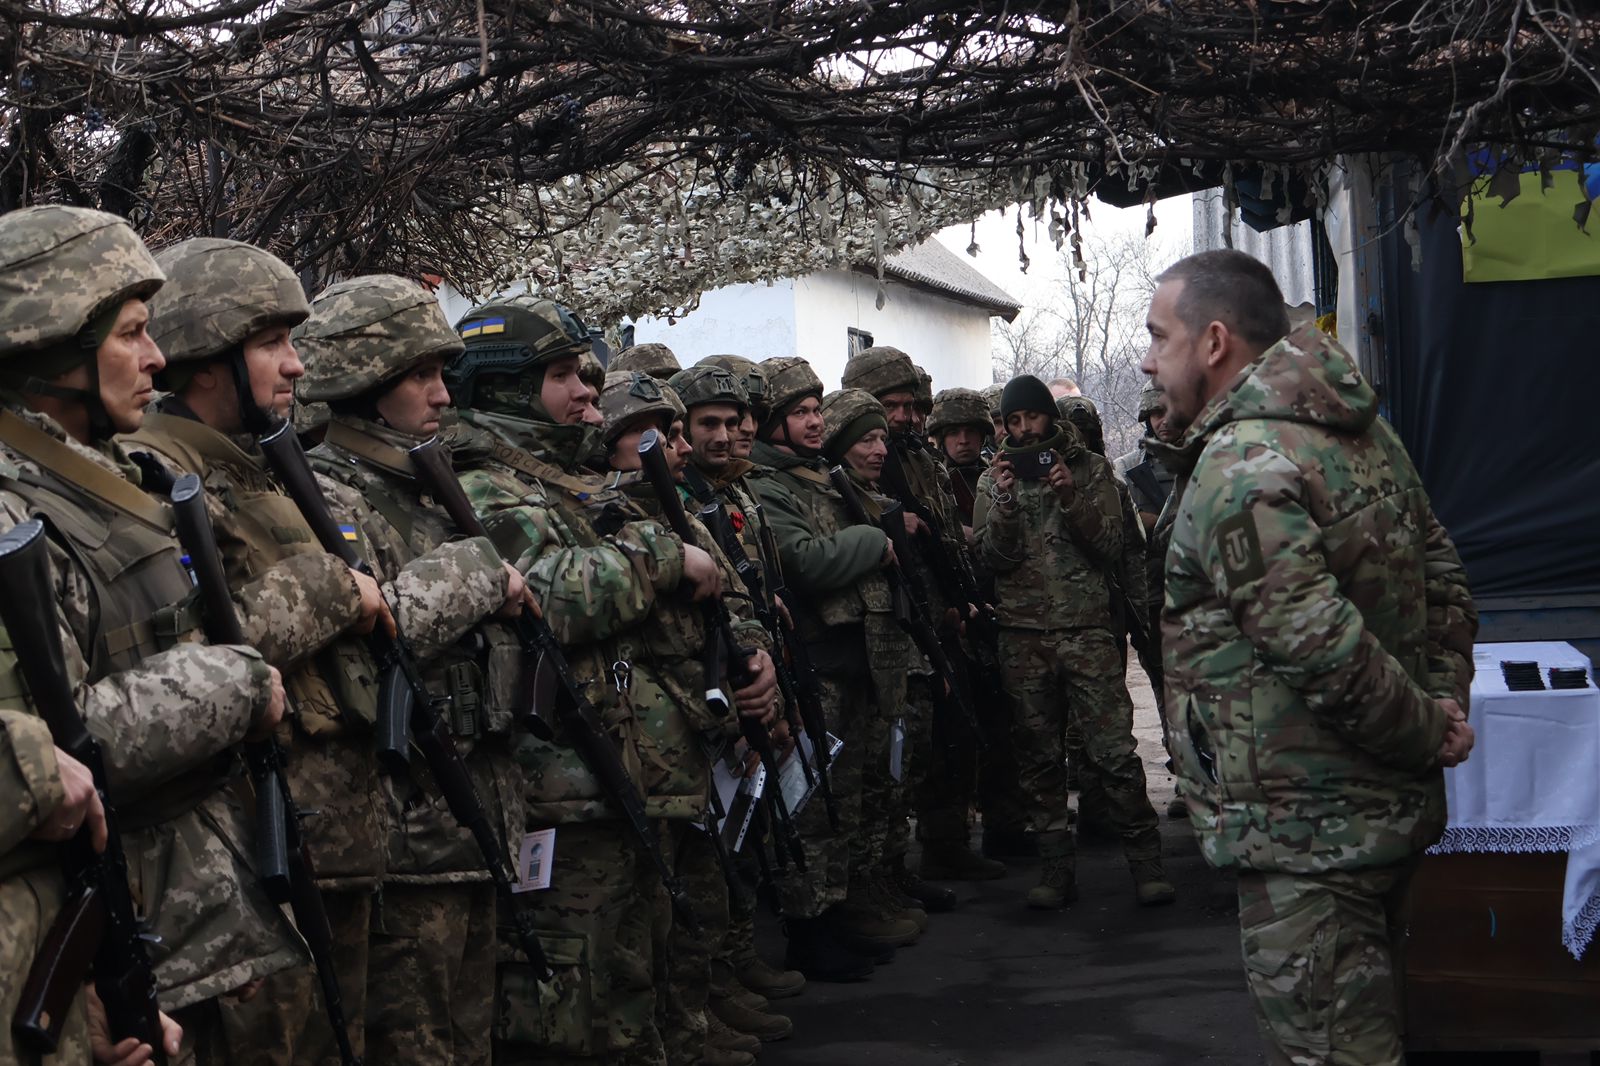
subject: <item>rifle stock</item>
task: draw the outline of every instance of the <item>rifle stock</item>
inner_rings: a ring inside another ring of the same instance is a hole
[[[109,837],[104,852],[95,852],[87,823],[62,847],[62,865],[71,911],[53,925],[45,949],[31,965],[12,1024],[18,1045],[40,1055],[55,1051],[72,1002],[87,975],[90,959],[97,993],[105,1007],[112,1041],[135,1037],[154,1048],[154,1061],[164,1062],[155,979],[128,884],[128,871],[117,814],[108,793],[107,777],[99,744],[84,724],[69,675],[54,610],[55,599],[43,521],[30,518],[0,537],[0,620],[11,639],[17,666],[34,708],[49,728],[54,743],[89,768],[105,814]]]

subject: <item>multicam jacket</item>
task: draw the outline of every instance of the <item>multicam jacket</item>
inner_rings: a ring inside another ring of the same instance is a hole
[[[1188,480],[1171,531],[1163,617],[1167,738],[1205,855],[1215,865],[1306,873],[1397,864],[1436,840],[1445,823],[1444,792],[1437,757],[1447,721],[1435,698],[1453,697],[1467,706],[1476,618],[1465,574],[1453,544],[1434,516],[1417,472],[1393,429],[1378,416],[1375,394],[1337,343],[1308,326],[1270,348],[1205,407],[1175,451],[1175,469]]]

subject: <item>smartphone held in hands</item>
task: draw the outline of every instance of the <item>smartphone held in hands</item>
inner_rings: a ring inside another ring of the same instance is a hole
[[[1005,455],[1018,479],[1028,481],[1044,479],[1059,458],[1051,448],[1012,450],[1008,448]]]

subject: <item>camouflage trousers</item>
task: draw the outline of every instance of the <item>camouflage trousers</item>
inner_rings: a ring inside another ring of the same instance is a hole
[[[10,1023],[22,992],[22,987],[42,941],[62,904],[61,876],[53,869],[39,869],[14,875],[0,882],[0,1012],[0,1063],[17,1063],[33,1066],[46,1061],[15,1047]],[[64,1026],[59,1050],[48,1061],[77,1066],[91,1061],[84,998],[80,995],[73,1000],[70,1015]]]
[[[723,943],[728,929],[728,888],[712,842],[705,833],[685,822],[670,823],[663,845],[683,889],[695,928],[673,919],[663,931],[667,979],[658,989],[658,1025],[665,1041],[669,1066],[696,1064],[703,1058],[706,1031],[705,1011],[710,995],[712,958]]]
[[[218,999],[222,1032],[231,1061],[266,1066],[340,1066],[341,1059],[313,965],[307,964],[268,976],[261,990],[246,1004],[225,996]],[[364,1025],[372,894],[366,891],[322,891],[332,935],[332,952],[350,1039],[357,1055],[364,1054]]]
[[[1067,831],[1069,803],[1065,761],[1065,734],[1069,723],[1076,722],[1083,734],[1086,759],[1102,780],[1109,817],[1120,831],[1130,860],[1159,855],[1158,820],[1146,793],[1145,775],[1132,733],[1132,705],[1126,688],[1121,653],[1111,631],[1099,628],[1040,631],[1004,629],[1000,649],[1006,688],[1017,704],[1012,736],[1021,782],[1030,799],[1034,827],[1039,833]]]
[[[486,1066],[490,1062],[494,980],[496,895],[492,882],[472,882],[453,884],[385,884],[374,907],[370,946],[369,977],[366,1011],[366,1058],[375,1063],[457,1066]]]
[[[494,1060],[500,1066],[595,1066],[665,1066],[665,1054],[656,1022],[656,940],[665,918],[666,897],[654,867],[642,856],[620,822],[604,821],[560,825],[555,838],[551,887],[534,895],[533,908],[541,945],[556,976],[541,985],[526,964],[516,960],[503,935],[495,1005]]]
[[[795,919],[815,918],[846,897],[853,862],[869,861],[863,830],[863,772],[869,761],[887,757],[886,728],[866,678],[858,676],[823,676],[820,672],[816,678],[820,699],[828,718],[829,731],[845,743],[831,767],[831,784],[840,823],[838,832],[833,832],[821,797],[807,804],[794,821],[806,857],[807,871],[802,873],[792,865],[777,881],[782,914]]]
[[[881,727],[884,734],[881,752],[873,756],[863,771],[863,838],[862,863],[893,870],[903,866],[911,838],[910,816],[913,808],[913,799],[920,791],[922,780],[929,770],[929,750],[931,742],[932,702],[931,678],[923,673],[907,678],[905,697],[896,714],[886,718]],[[900,780],[896,781],[892,774],[893,728],[897,719],[904,725],[905,734],[900,756]]]
[[[711,959],[712,989],[720,989],[727,985],[742,962],[756,955],[754,922],[757,905],[757,894],[761,878],[760,864],[753,847],[748,846],[729,857],[737,890],[730,890],[728,896],[728,925],[721,944]],[[821,796],[815,796],[811,802],[822,804]]]
[[[1238,877],[1241,935],[1246,975],[1270,1063],[1274,1066],[1399,1066],[1403,1063],[1401,994],[1404,968],[1400,954],[1407,891],[1415,862],[1396,866],[1308,875],[1242,870]]]

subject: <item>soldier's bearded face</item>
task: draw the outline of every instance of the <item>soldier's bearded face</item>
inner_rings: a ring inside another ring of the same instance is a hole
[[[977,461],[980,457],[983,441],[983,432],[976,426],[964,425],[954,427],[944,431],[943,448],[950,461],[959,465],[966,465]]]
[[[674,479],[681,481],[683,472],[686,468],[693,450],[685,434],[684,422],[680,419],[673,419],[667,435],[667,466]]]
[[[552,420],[559,424],[574,425],[583,422],[584,407],[588,399],[589,387],[579,376],[580,360],[576,355],[551,362],[546,368],[540,392],[540,401]]]
[[[1158,285],[1147,315],[1147,326],[1151,341],[1140,368],[1166,396],[1168,430],[1176,437],[1188,428],[1207,400],[1206,362],[1201,343],[1202,337],[1194,336],[1177,313],[1177,305],[1185,283],[1181,281],[1167,281]]]
[[[120,432],[133,432],[140,428],[146,407],[152,398],[153,375],[165,366],[165,360],[157,345],[145,330],[150,316],[144,301],[131,299],[124,303],[110,332],[97,350],[96,363],[101,400],[113,426]],[[76,387],[88,386],[88,370],[86,366],[73,371],[83,379]]]
[[[280,419],[287,418],[293,403],[294,381],[304,374],[304,368],[290,340],[289,326],[275,326],[259,331],[245,340],[243,350],[253,400],[256,406]]]
[[[431,357],[402,375],[376,402],[377,413],[388,426],[400,432],[420,437],[429,437],[437,432],[444,409],[449,406],[450,396],[442,377],[444,357]]]
[[[887,432],[880,429],[874,429],[864,435],[846,451],[844,457],[857,476],[868,482],[876,482],[881,475],[887,452]]]
[[[1042,412],[1024,411],[1013,411],[1006,417],[1006,429],[1011,439],[1020,444],[1028,444],[1040,441],[1050,434],[1054,419],[1051,415]]]
[[[690,412],[689,432],[691,445],[698,464],[708,470],[719,471],[725,468],[733,457],[735,443],[745,418],[740,409],[730,404],[706,404],[694,407]]]
[[[878,398],[884,407],[889,428],[892,432],[903,433],[914,428],[916,416],[916,399],[914,393],[908,390],[888,393]]]

